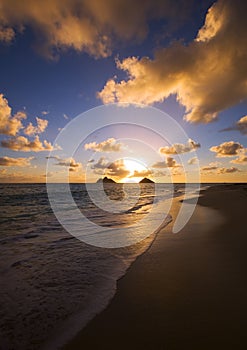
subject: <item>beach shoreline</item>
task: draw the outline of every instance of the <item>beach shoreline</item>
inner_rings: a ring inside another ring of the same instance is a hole
[[[244,264],[246,260],[244,250],[246,239],[243,228],[244,210],[247,200],[246,185],[226,185],[214,186],[204,190],[194,215],[187,226],[179,233],[175,235],[171,233],[171,223],[158,233],[150,248],[133,263],[126,274],[117,282],[117,292],[107,308],[99,314],[70,342],[63,349],[78,349],[82,348],[99,349],[172,349],[188,348],[193,349],[208,349],[233,348],[244,349],[247,343],[244,333],[244,315],[247,310],[247,304],[243,294],[247,291],[247,283],[244,273]],[[181,204],[177,197],[173,206],[171,215],[175,218]],[[231,231],[235,228],[234,237]]]

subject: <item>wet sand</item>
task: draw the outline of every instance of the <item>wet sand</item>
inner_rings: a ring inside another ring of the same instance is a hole
[[[167,350],[182,349],[206,350],[211,349],[247,349],[247,343],[247,252],[247,235],[246,231],[247,207],[247,185],[221,185],[206,190],[200,199],[197,208],[190,221],[180,233],[176,234],[171,233],[173,222],[158,234],[150,249],[137,259],[123,278],[118,281],[117,293],[106,310],[95,317],[64,349],[163,349]],[[175,217],[181,203],[175,198],[170,214]]]

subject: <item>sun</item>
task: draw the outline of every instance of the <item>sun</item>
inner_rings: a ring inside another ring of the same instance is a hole
[[[121,182],[139,182],[140,178],[144,177],[143,176],[133,177],[133,176],[135,172],[139,172],[139,173],[147,171],[147,169],[145,165],[138,160],[126,158],[126,159],[123,160],[124,162],[125,169],[129,171],[129,175],[121,180]]]

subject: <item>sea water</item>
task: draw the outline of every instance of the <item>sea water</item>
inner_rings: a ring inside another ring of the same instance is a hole
[[[76,334],[86,323],[108,305],[116,290],[116,282],[126,271],[132,262],[149,247],[155,237],[152,227],[156,224],[150,221],[150,235],[138,243],[125,247],[115,249],[103,248],[87,244],[69,234],[61,225],[56,218],[51,208],[48,198],[45,184],[1,184],[0,187],[1,199],[0,262],[0,324],[1,338],[0,349],[32,349],[47,348],[54,349],[58,348]],[[140,222],[149,212],[154,205],[166,202],[169,198],[183,194],[184,185],[159,184],[159,197],[154,203],[154,196],[153,185],[146,184],[142,185],[141,192],[134,192],[137,185],[128,184],[132,197],[138,196],[133,206],[124,212],[114,213],[105,211],[95,205],[89,195],[85,184],[71,184],[71,192],[75,202],[82,214],[89,220],[104,230],[108,227],[127,227],[131,232],[131,224]],[[118,202],[124,197],[123,187],[107,184],[105,191],[110,200]],[[164,212],[163,226],[171,221],[171,217]],[[90,225],[85,230],[90,230]],[[91,188],[96,185],[90,184]]]

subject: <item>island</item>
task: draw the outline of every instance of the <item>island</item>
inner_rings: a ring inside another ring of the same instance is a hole
[[[102,183],[100,182],[107,183],[116,183],[113,179],[106,177],[102,178],[104,179],[101,178],[97,180],[97,183]]]
[[[147,178],[143,178],[140,182],[139,180],[139,183],[154,183],[154,181],[151,181],[153,180]]]

